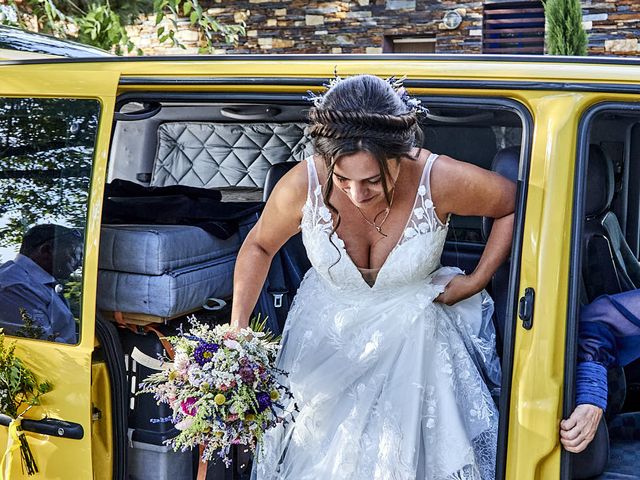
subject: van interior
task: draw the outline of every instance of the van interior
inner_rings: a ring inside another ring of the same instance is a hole
[[[584,202],[584,216],[578,231],[581,231],[580,254],[574,259],[575,271],[580,272],[576,298],[578,305],[588,304],[603,294],[613,294],[640,288],[640,265],[638,258],[640,251],[640,160],[640,111],[633,105],[605,105],[585,121],[583,127],[587,140],[584,150],[585,170],[584,188],[575,200]],[[595,438],[584,452],[571,456],[573,478],[579,479],[588,478],[607,479],[638,478],[636,461],[640,445],[640,360],[626,366],[610,368],[608,374],[608,406]]]
[[[169,412],[165,406],[157,406],[149,394],[136,395],[138,382],[154,371],[140,363],[140,358],[167,355],[158,336],[174,334],[192,315],[202,322],[224,322],[229,321],[234,260],[244,237],[255,222],[275,183],[290,167],[312,154],[312,144],[306,133],[306,116],[310,105],[299,96],[264,96],[254,101],[211,95],[130,94],[121,97],[118,101],[105,190],[100,251],[97,306],[99,314],[100,345],[95,351],[95,363],[108,370],[112,386],[113,458],[127,456],[129,478],[194,479],[197,471],[197,452],[173,452],[162,443],[177,433],[168,420]],[[508,102],[433,97],[422,100],[431,110],[422,123],[425,148],[496,171],[517,181],[524,131],[523,114]],[[289,304],[309,264],[299,235],[291,239],[276,257],[255,312],[268,315],[268,327],[276,333],[282,330]],[[452,219],[442,263],[472,272],[482,253],[491,224],[487,219],[456,217]],[[490,287],[496,303],[495,320],[499,352],[509,343],[505,333],[510,267],[508,262],[496,274]],[[239,450],[231,470],[211,463],[207,478],[248,478],[251,463],[246,453]]]

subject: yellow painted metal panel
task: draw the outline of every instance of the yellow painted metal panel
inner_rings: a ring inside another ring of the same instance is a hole
[[[84,430],[84,437],[80,440],[75,440],[28,433],[28,439],[42,476],[48,480],[67,479],[92,479],[91,429],[91,356],[94,346],[95,313],[98,247],[102,198],[118,76],[112,73],[75,72],[67,67],[66,71],[56,70],[34,75],[16,66],[0,71],[0,96],[94,98],[101,103],[101,116],[95,150],[89,210],[85,232],[86,241],[85,252],[81,337],[79,345],[71,345],[28,339],[15,339],[18,345],[17,354],[41,378],[46,378],[53,383],[54,389],[43,397],[43,405],[30,410],[25,417],[38,420],[45,416],[81,424]],[[13,465],[12,478],[21,478],[20,462],[17,458]],[[6,443],[6,428],[0,428],[0,446]]]
[[[103,360],[92,364],[92,411],[93,413],[91,434],[92,438],[92,460],[93,476],[94,480],[109,480],[113,478],[113,441],[112,404],[110,392],[111,388],[107,366]]]

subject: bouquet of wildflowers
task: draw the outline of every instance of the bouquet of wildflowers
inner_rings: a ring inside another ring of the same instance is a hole
[[[293,418],[285,412],[284,399],[288,404],[292,397],[290,390],[279,381],[287,374],[274,366],[279,345],[272,335],[264,331],[265,322],[255,321],[251,327],[239,330],[234,329],[228,325],[208,326],[191,319],[191,327],[188,332],[181,331],[177,336],[167,338],[176,353],[172,363],[167,364],[167,368],[146,378],[142,384],[140,393],[152,393],[158,403],[167,403],[172,411],[172,421],[180,432],[176,437],[166,442],[176,450],[185,450],[203,445],[202,461],[208,461],[218,455],[228,466],[231,462],[230,451],[233,444],[244,445],[254,452],[265,431],[280,422],[287,422]]]

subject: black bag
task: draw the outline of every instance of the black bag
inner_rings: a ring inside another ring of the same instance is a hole
[[[185,225],[197,226],[219,238],[226,239],[238,231],[238,220],[250,214],[260,211],[263,206],[261,202],[222,202],[220,191],[182,186],[160,187],[145,187],[132,182],[117,179],[106,186],[103,212],[104,218],[103,223],[112,224],[140,224]]]

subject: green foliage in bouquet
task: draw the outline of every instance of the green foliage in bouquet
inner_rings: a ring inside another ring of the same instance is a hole
[[[15,445],[15,449],[20,450],[24,474],[31,475],[38,473],[38,468],[25,436],[20,427],[20,419],[23,414],[32,407],[40,404],[41,396],[52,390],[52,386],[48,381],[39,382],[35,375],[15,354],[15,343],[6,344],[4,334],[0,332],[0,413],[7,415],[13,419],[12,423],[9,427],[10,436]],[[13,449],[9,448],[9,455]]]
[[[39,382],[35,375],[15,354],[15,343],[6,344],[4,334],[0,332],[0,413],[16,418],[27,408],[40,404],[41,397],[52,390],[52,386],[48,381]]]

